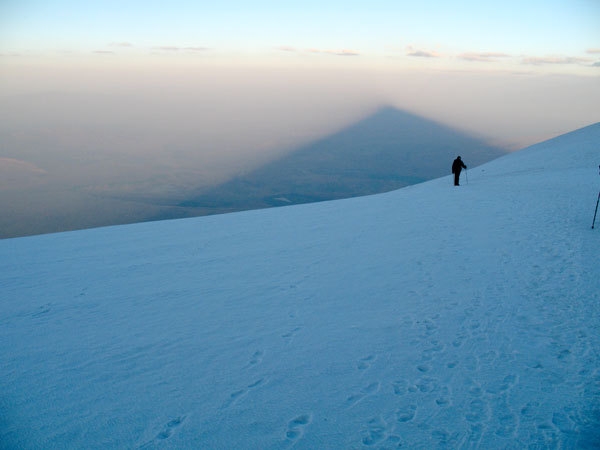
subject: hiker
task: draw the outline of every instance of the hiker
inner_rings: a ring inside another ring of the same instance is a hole
[[[463,162],[460,155],[453,161],[452,168],[452,172],[454,175],[454,184],[455,186],[459,186],[459,179],[462,168],[467,169],[467,167]]]

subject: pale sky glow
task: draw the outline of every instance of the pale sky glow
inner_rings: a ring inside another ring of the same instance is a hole
[[[583,74],[600,59],[598,55],[587,51],[600,47],[600,2],[593,0],[511,0],[500,2],[427,0],[418,2],[376,0],[372,1],[304,1],[300,2],[256,1],[236,1],[202,2],[177,0],[172,2],[138,1],[4,0],[0,5],[0,53],[4,55],[47,56],[94,54],[151,55],[163,52],[178,52],[180,56],[212,58],[253,57],[257,63],[284,58],[276,50],[293,48],[300,58],[312,53],[332,55],[354,55],[362,57],[365,65],[424,55],[444,59],[447,67],[461,67],[466,55],[474,55],[468,61],[479,63],[485,62],[507,67],[553,61],[551,71],[560,70],[555,65],[574,66]],[[500,55],[507,55],[500,59],[479,55]]]
[[[305,90],[308,79],[316,92],[332,92],[332,84],[346,86],[348,99],[360,98],[349,116],[347,99],[342,103],[347,117],[364,115],[378,104],[390,104],[518,146],[600,120],[600,9],[599,0],[510,0],[499,2],[468,0],[449,2],[442,0],[405,1],[400,0],[340,1],[307,0],[300,2],[223,0],[218,2],[126,0],[0,0],[0,97],[26,93],[73,91],[95,94],[133,92],[138,89],[146,95],[160,95],[164,88],[175,84],[182,90],[221,92],[223,104],[244,103],[226,93],[246,88],[263,92],[262,101],[297,107],[293,92]],[[289,86],[271,100],[268,86],[260,87],[261,79],[285,78]],[[526,110],[531,112],[514,126],[498,127]],[[196,73],[215,75],[199,84],[194,82]],[[562,113],[548,114],[548,104],[557,106]],[[335,117],[330,120],[332,129],[340,125]],[[307,116],[313,115],[310,104],[305,104]],[[480,94],[474,98],[471,86],[476,86]],[[512,103],[497,101],[504,98],[514,98]],[[557,95],[566,104],[558,105]],[[334,80],[343,76],[343,84]]]

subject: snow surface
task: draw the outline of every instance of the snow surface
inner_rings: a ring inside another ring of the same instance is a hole
[[[354,199],[183,220],[140,224],[0,241],[0,447],[5,448],[219,448],[227,449],[332,448],[597,448],[600,444],[600,229],[590,229],[600,182],[600,123],[469,170],[460,187],[452,187],[451,176],[385,194]]]

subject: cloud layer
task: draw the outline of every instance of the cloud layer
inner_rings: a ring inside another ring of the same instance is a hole
[[[425,50],[415,49],[414,48],[409,46],[407,49],[407,56],[415,57],[432,58],[437,58],[441,56],[440,54],[434,51],[429,51]]]
[[[522,63],[526,64],[537,65],[544,65],[548,64],[555,65],[581,65],[588,64],[592,61],[588,58],[577,57],[561,56],[549,56],[547,57],[526,57],[522,59]]]
[[[497,52],[483,52],[479,53],[475,52],[469,52],[467,53],[463,53],[457,56],[459,57],[457,58],[468,61],[483,62],[495,62],[501,58],[507,58],[511,56],[505,53]]]
[[[323,49],[317,48],[299,49],[292,46],[284,45],[278,47],[277,50],[285,52],[300,54],[323,54],[337,56],[360,56],[360,53],[357,51],[349,49],[343,49],[339,50],[333,49]]]

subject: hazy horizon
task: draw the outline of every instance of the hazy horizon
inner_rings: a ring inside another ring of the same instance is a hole
[[[162,219],[212,214],[232,210],[226,195],[228,181],[245,177],[270,166],[271,170],[264,180],[254,180],[262,185],[302,196],[306,189],[322,200],[344,197],[381,192],[411,184],[438,177],[446,173],[438,167],[447,167],[457,151],[467,156],[468,163],[476,165],[494,158],[489,149],[496,148],[496,158],[505,150],[430,120],[388,106],[379,108],[372,115],[353,122],[341,130],[308,140],[306,144],[284,147],[259,155],[239,153],[228,162],[222,153],[219,167],[217,158],[206,159],[212,166],[206,167],[200,163],[206,153],[195,154],[192,141],[179,148],[171,147],[164,149],[148,135],[144,137],[145,152],[141,154],[119,147],[109,147],[109,140],[102,128],[96,129],[84,115],[78,114],[79,127],[61,117],[54,118],[53,130],[60,128],[62,132],[49,134],[46,130],[20,138],[27,143],[27,151],[22,151],[29,161],[36,160],[38,165],[14,158],[0,157],[0,201],[6,214],[0,218],[0,238],[11,237]],[[256,192],[244,199],[244,191],[239,191],[235,210],[255,209]],[[122,128],[111,144],[116,145],[138,142]],[[206,200],[204,207],[181,208],[181,204],[200,195]],[[312,173],[330,174],[326,185],[316,184],[311,186]],[[47,99],[80,100],[79,96],[47,95]],[[272,172],[282,162],[288,174],[282,177]],[[300,155],[302,162],[297,168],[284,162]],[[355,166],[350,177],[341,176],[350,166]],[[386,184],[382,185],[380,169],[385,171]],[[271,184],[274,174],[279,181],[278,188]],[[362,179],[358,190],[353,175]],[[305,155],[306,149],[312,149],[311,156]],[[328,187],[335,178],[337,185]],[[371,179],[372,186],[363,184]],[[172,138],[186,138],[183,134]]]

